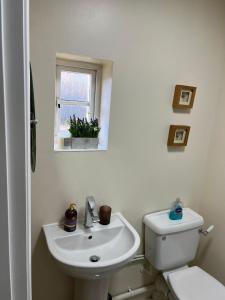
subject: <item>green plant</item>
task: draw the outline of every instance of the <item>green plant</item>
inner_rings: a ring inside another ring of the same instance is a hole
[[[89,123],[86,118],[80,119],[81,118],[76,118],[74,114],[73,117],[70,117],[70,125],[69,132],[70,132],[72,137],[76,138],[80,137],[97,138],[101,128],[99,126],[97,117],[96,119],[91,119],[91,121]]]

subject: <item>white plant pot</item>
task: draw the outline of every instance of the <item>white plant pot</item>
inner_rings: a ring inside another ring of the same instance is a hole
[[[97,138],[89,138],[83,137],[85,138],[71,138],[72,140],[71,145],[73,150],[74,149],[97,149],[98,147],[99,139]]]

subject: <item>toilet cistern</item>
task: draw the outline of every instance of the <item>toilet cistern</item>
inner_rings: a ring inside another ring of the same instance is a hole
[[[93,227],[93,223],[95,223],[99,222],[99,216],[97,210],[96,202],[93,196],[89,196],[86,198],[85,213],[84,226],[87,228]]]
[[[143,221],[145,225],[145,256],[156,269],[162,271],[163,276],[170,290],[170,300],[185,300],[189,299],[193,300],[197,300],[201,299],[208,300],[214,299],[215,294],[217,300],[225,300],[225,287],[217,280],[197,266],[189,267],[188,265],[196,256],[200,238],[200,234],[207,235],[213,230],[214,226],[212,225],[206,230],[201,229],[204,223],[203,217],[198,214],[189,208],[183,208],[183,218],[178,220],[171,220],[168,215],[170,210],[168,210],[152,213],[145,216]]]
[[[201,216],[189,208],[183,208],[183,218],[179,220],[172,220],[168,218],[169,210],[162,211],[149,214],[144,216],[145,232],[145,256],[156,269],[163,271],[175,269],[186,265],[195,258],[199,243],[200,235],[199,231],[204,223],[202,216]]]

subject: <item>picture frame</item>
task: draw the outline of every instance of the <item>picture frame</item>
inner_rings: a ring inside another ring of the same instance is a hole
[[[181,85],[176,85],[175,88],[174,96],[173,101],[173,109],[191,109],[193,106],[197,88],[193,86]]]
[[[170,125],[168,137],[167,146],[171,146],[182,147],[187,146],[189,135],[190,130],[190,126],[182,125]]]

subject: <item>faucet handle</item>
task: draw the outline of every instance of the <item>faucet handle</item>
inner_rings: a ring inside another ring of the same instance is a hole
[[[93,223],[98,223],[100,220],[98,216],[93,216]]]

